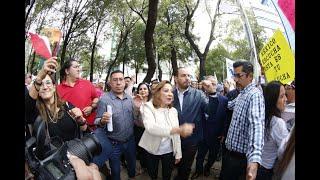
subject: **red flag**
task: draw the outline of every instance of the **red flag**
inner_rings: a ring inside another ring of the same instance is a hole
[[[293,29],[295,29],[295,0],[278,0],[278,4],[289,21]]]
[[[37,54],[42,57],[46,59],[49,59],[52,55],[51,56],[51,51],[49,43],[48,38],[47,38],[43,36],[37,35],[39,34],[31,33],[29,32],[31,42],[34,49],[36,53]]]

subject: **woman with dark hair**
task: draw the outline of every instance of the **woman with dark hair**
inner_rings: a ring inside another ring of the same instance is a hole
[[[25,103],[26,121],[29,123],[34,123],[39,115],[42,121],[40,123],[44,122],[47,132],[46,136],[49,140],[54,141],[52,139],[59,140],[51,143],[58,146],[63,144],[63,142],[71,140],[75,138],[80,138],[81,132],[87,129],[86,121],[83,117],[82,113],[80,109],[75,107],[71,104],[60,99],[57,93],[55,81],[53,77],[53,74],[58,65],[56,59],[57,58],[50,58],[44,62],[43,67],[38,74],[29,91],[25,98]]]
[[[283,85],[278,81],[273,81],[268,83],[264,89],[265,107],[265,131],[264,144],[262,152],[262,161],[257,173],[257,180],[265,179],[267,180],[271,180],[273,175],[273,169],[275,162],[277,158],[277,153],[281,143],[283,139],[287,137],[289,133],[286,127],[286,125],[283,119],[281,119],[281,112],[283,112],[285,108],[286,101],[287,99],[285,95],[285,89]]]
[[[145,130],[138,145],[146,150],[147,158],[147,167],[148,173],[151,179],[157,179],[158,172],[158,168],[159,160],[161,160],[162,166],[162,179],[166,180],[170,180],[172,171],[173,169],[173,165],[178,163],[182,157],[180,135],[186,137],[192,134],[193,129],[194,125],[186,123],[179,126],[178,114],[172,103],[173,101],[173,92],[172,86],[169,81],[162,81],[153,89],[153,98],[148,102],[144,104],[141,109],[142,118]]]
[[[145,154],[145,150],[139,146],[138,145],[144,131],[144,128],[142,120],[141,114],[138,114],[138,120],[135,121],[134,131],[135,137],[136,146],[137,154],[137,159],[140,160],[141,169],[138,170],[138,174],[139,174],[143,173],[144,169],[148,168],[147,167]],[[141,107],[141,105],[142,105],[150,100],[152,96],[150,88],[148,84],[146,83],[140,83],[137,88],[137,95],[141,96],[142,100],[142,104],[141,104],[139,108]]]

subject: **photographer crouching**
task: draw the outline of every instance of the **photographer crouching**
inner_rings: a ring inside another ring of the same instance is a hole
[[[101,152],[101,146],[95,137],[91,133],[83,137],[83,133],[87,128],[86,119],[84,118],[81,110],[70,103],[62,101],[59,97],[56,88],[54,75],[58,66],[55,56],[45,61],[42,68],[39,72],[37,76],[25,97],[25,109],[26,123],[33,124],[33,136],[26,141],[26,147],[25,149],[27,170],[29,168],[37,179],[76,179],[88,179],[84,177],[96,177],[91,179],[97,179],[97,176],[92,173],[87,174],[83,172],[94,172],[93,166],[89,164],[93,156]],[[80,169],[87,170],[79,172]]]

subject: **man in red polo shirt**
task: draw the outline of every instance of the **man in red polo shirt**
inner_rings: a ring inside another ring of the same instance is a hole
[[[78,62],[74,59],[70,59],[64,63],[61,69],[60,74],[63,80],[62,83],[57,86],[57,90],[59,95],[62,99],[72,103],[75,106],[81,109],[86,119],[89,126],[93,129],[95,129],[94,121],[96,114],[95,110],[97,106],[98,100],[98,96],[96,92],[95,88],[91,82],[87,80],[80,78],[80,67]]]

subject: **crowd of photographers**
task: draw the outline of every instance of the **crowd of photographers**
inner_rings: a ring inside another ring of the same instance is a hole
[[[210,175],[210,170],[221,152],[222,160],[222,166],[219,178],[225,180],[242,178],[251,179],[271,179],[275,177],[286,179],[294,179],[294,149],[295,145],[294,134],[294,128],[295,86],[294,82],[284,85],[277,81],[273,81],[262,85],[257,85],[253,80],[253,67],[251,63],[244,61],[238,61],[234,63],[234,81],[226,81],[220,84],[215,76],[207,76],[200,83],[191,81],[191,74],[187,68],[180,67],[174,76],[174,85],[167,81],[153,80],[150,84],[141,83],[135,88],[134,78],[124,76],[123,72],[117,70],[112,72],[104,92],[104,84],[99,83],[95,85],[80,77],[80,67],[78,61],[71,59],[63,64],[59,73],[63,80],[60,84],[55,83],[58,66],[55,56],[45,61],[42,68],[33,80],[31,75],[27,74],[25,78],[25,112],[26,151],[28,155],[26,159],[26,178],[37,177],[43,171],[36,170],[43,166],[48,167],[46,171],[54,177],[64,177],[66,171],[49,166],[52,160],[67,142],[85,137],[90,134],[98,145],[88,140],[77,141],[74,146],[85,146],[88,152],[81,152],[73,151],[69,142],[67,151],[63,155],[68,158],[75,173],[77,179],[101,179],[101,173],[108,178],[116,180],[120,179],[121,164],[126,166],[129,179],[133,179],[142,172],[146,171],[151,179],[158,179],[158,167],[160,160],[162,165],[162,179],[171,179],[173,168],[177,168],[176,180],[193,179]],[[191,165],[196,158],[196,169],[191,175]],[[29,162],[40,161],[36,167]],[[208,153],[208,159],[204,165],[205,158]],[[140,163],[136,169],[136,159]],[[87,157],[80,156],[87,153]]]

